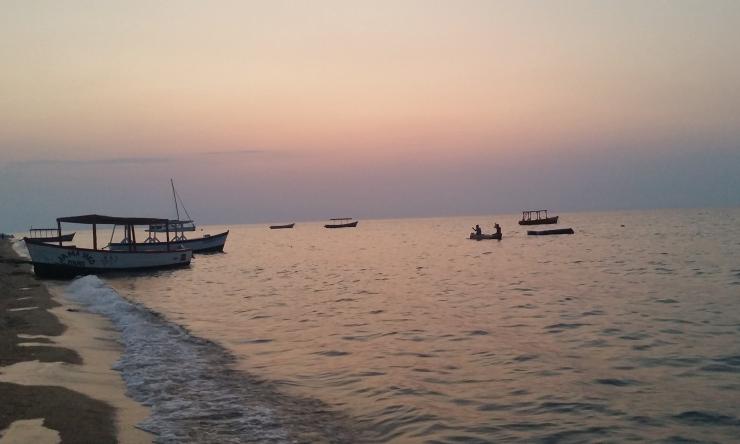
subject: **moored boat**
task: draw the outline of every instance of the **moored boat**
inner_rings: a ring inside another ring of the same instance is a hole
[[[192,257],[192,250],[179,248],[168,242],[164,251],[139,251],[135,242],[130,245],[127,250],[117,251],[98,249],[97,225],[123,225],[128,236],[135,240],[135,226],[166,223],[167,219],[113,217],[92,214],[87,215],[57,218],[57,236],[61,238],[61,222],[93,225],[93,249],[74,246],[63,246],[61,239],[55,244],[47,243],[29,238],[24,239],[34,268],[34,272],[38,277],[69,278],[80,275],[143,270],[151,270],[188,266]],[[169,240],[169,231],[165,232]]]
[[[42,242],[68,242],[72,241],[76,233],[76,232],[69,233],[65,234],[58,234],[57,228],[29,228],[29,237],[24,237],[24,240],[29,239],[33,241]]]
[[[192,250],[195,253],[205,253],[222,252],[228,235],[229,231],[213,235],[207,234],[200,238],[172,240],[170,242],[171,248],[183,248]],[[155,237],[149,237],[146,242],[136,244],[136,251],[162,251],[167,249],[166,242],[160,241]],[[128,250],[130,243],[126,242],[120,242],[116,243],[109,243],[108,248],[112,251],[119,251]]]
[[[196,225],[190,216],[174,186],[174,181],[170,178],[172,193],[176,215],[176,220],[165,220],[161,223],[153,224],[146,229],[148,236],[143,242],[136,244],[137,250],[144,251],[152,251],[165,250],[167,247],[165,242],[157,237],[157,233],[174,233],[173,237],[168,239],[169,243],[187,249],[192,249],[194,253],[204,253],[223,252],[224,247],[229,231],[224,232],[213,235],[207,233],[201,237],[190,239],[186,237],[185,232],[196,232]],[[119,242],[112,242],[113,234],[108,246],[110,250],[117,251],[127,249],[133,242],[130,237],[126,236]],[[180,221],[180,205],[188,219]]]
[[[289,223],[291,224],[279,225],[272,225],[268,227],[271,229],[290,229],[294,228],[295,224],[296,223]]]
[[[548,217],[548,210],[528,210],[522,212],[522,219],[518,223],[521,225],[528,225],[551,224],[557,224],[559,216]]]
[[[326,228],[341,228],[356,227],[359,221],[345,222],[350,221],[354,218],[332,218],[329,220],[335,222],[323,226]]]
[[[574,234],[574,230],[571,228],[562,228],[560,229],[556,229],[536,231],[530,230],[526,231],[528,235],[549,235],[570,234]]]

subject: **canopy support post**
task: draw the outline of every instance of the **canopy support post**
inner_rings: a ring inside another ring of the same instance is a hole
[[[166,239],[167,245],[166,247],[167,251],[170,251],[170,242],[169,227],[169,223],[167,223],[166,226]]]
[[[59,246],[62,246],[61,231],[61,223],[58,218],[57,221],[57,226],[58,242]]]
[[[99,249],[97,247],[97,237],[96,224],[94,223],[92,224],[93,232],[93,249],[95,250]]]

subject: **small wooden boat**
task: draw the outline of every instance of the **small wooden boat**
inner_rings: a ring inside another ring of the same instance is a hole
[[[72,241],[76,233],[76,232],[69,233],[67,234],[59,235],[56,228],[30,228],[29,231],[29,236],[24,238],[24,240],[28,238],[33,241],[42,242],[67,242]]]
[[[192,250],[179,248],[168,242],[162,251],[138,251],[134,226],[166,223],[167,219],[113,217],[93,214],[87,215],[57,218],[57,237],[61,237],[61,222],[93,225],[93,249],[71,246],[63,246],[60,239],[57,245],[26,238],[25,242],[34,268],[34,272],[38,277],[61,278],[70,278],[80,275],[141,270],[153,270],[167,268],[189,266],[192,256]],[[124,225],[127,236],[135,241],[124,251],[115,251],[98,249],[97,234],[97,225]],[[166,235],[169,241],[169,230]]]
[[[292,224],[278,225],[272,225],[268,228],[273,229],[290,229],[294,228],[295,223],[290,223]]]
[[[339,228],[356,227],[359,221],[345,222],[341,221],[349,221],[353,218],[332,218],[329,220],[337,223],[332,223],[324,225],[325,228]]]
[[[213,235],[207,234],[199,238],[187,239],[181,238],[178,240],[170,240],[171,249],[183,248],[192,250],[195,253],[208,253],[223,252],[224,247],[229,231]],[[148,237],[144,243],[136,243],[136,251],[163,251],[167,249],[166,243],[159,240],[155,237]],[[108,248],[112,251],[123,251],[128,250],[131,243],[124,240],[124,242],[113,243],[109,243]]]
[[[571,228],[563,228],[561,229],[557,229],[537,231],[528,230],[527,233],[529,235],[549,235],[570,234],[574,234],[574,230]]]
[[[488,234],[481,234],[479,235],[475,233],[470,233],[469,239],[474,240],[484,240],[488,239],[501,240],[502,238],[502,234],[500,233]]]
[[[528,210],[522,212],[522,219],[518,223],[521,225],[528,225],[551,224],[557,224],[559,216],[548,217],[548,210]]]

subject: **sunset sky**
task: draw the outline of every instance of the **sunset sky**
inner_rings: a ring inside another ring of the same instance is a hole
[[[170,176],[200,223],[238,223],[324,219],[332,216],[397,217],[515,212],[533,206],[561,211],[740,205],[740,1],[318,1],[3,1],[0,25],[0,232],[48,224],[56,217],[93,212],[116,215],[170,216],[169,181]]]

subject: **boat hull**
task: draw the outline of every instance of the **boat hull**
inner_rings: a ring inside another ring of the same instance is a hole
[[[76,233],[77,232],[69,233],[61,236],[39,237],[24,237],[24,241],[27,239],[31,241],[42,242],[67,242],[72,241]]]
[[[290,223],[292,224],[280,225],[272,225],[268,228],[273,229],[290,229],[294,228],[295,223]]]
[[[228,235],[229,231],[209,236],[205,236],[201,238],[190,239],[170,243],[170,249],[182,248],[191,250],[196,253],[222,252]],[[136,251],[166,251],[167,247],[167,242],[155,242],[153,243],[136,243]],[[111,243],[108,248],[112,251],[129,251],[129,244],[123,243]]]
[[[474,240],[500,240],[502,239],[502,235],[501,233],[491,234],[484,234],[478,235],[474,233],[470,233],[469,239]]]
[[[531,220],[522,220],[518,221],[519,225],[531,225],[552,224],[556,224],[558,221],[559,216],[553,216],[555,217],[550,217],[541,219]]]
[[[549,235],[570,234],[574,234],[574,230],[571,228],[563,228],[561,229],[557,229],[537,231],[528,230],[527,233],[529,235]]]
[[[326,228],[343,228],[356,227],[358,223],[358,221],[354,221],[354,222],[339,224],[327,224],[323,226]]]
[[[37,276],[47,278],[71,278],[82,275],[115,272],[145,271],[188,266],[192,258],[192,250],[186,249],[180,249],[172,251],[138,251],[134,252],[85,249],[72,246],[61,246],[33,241],[26,241],[26,246],[31,257],[31,261],[34,266],[34,272]]]

